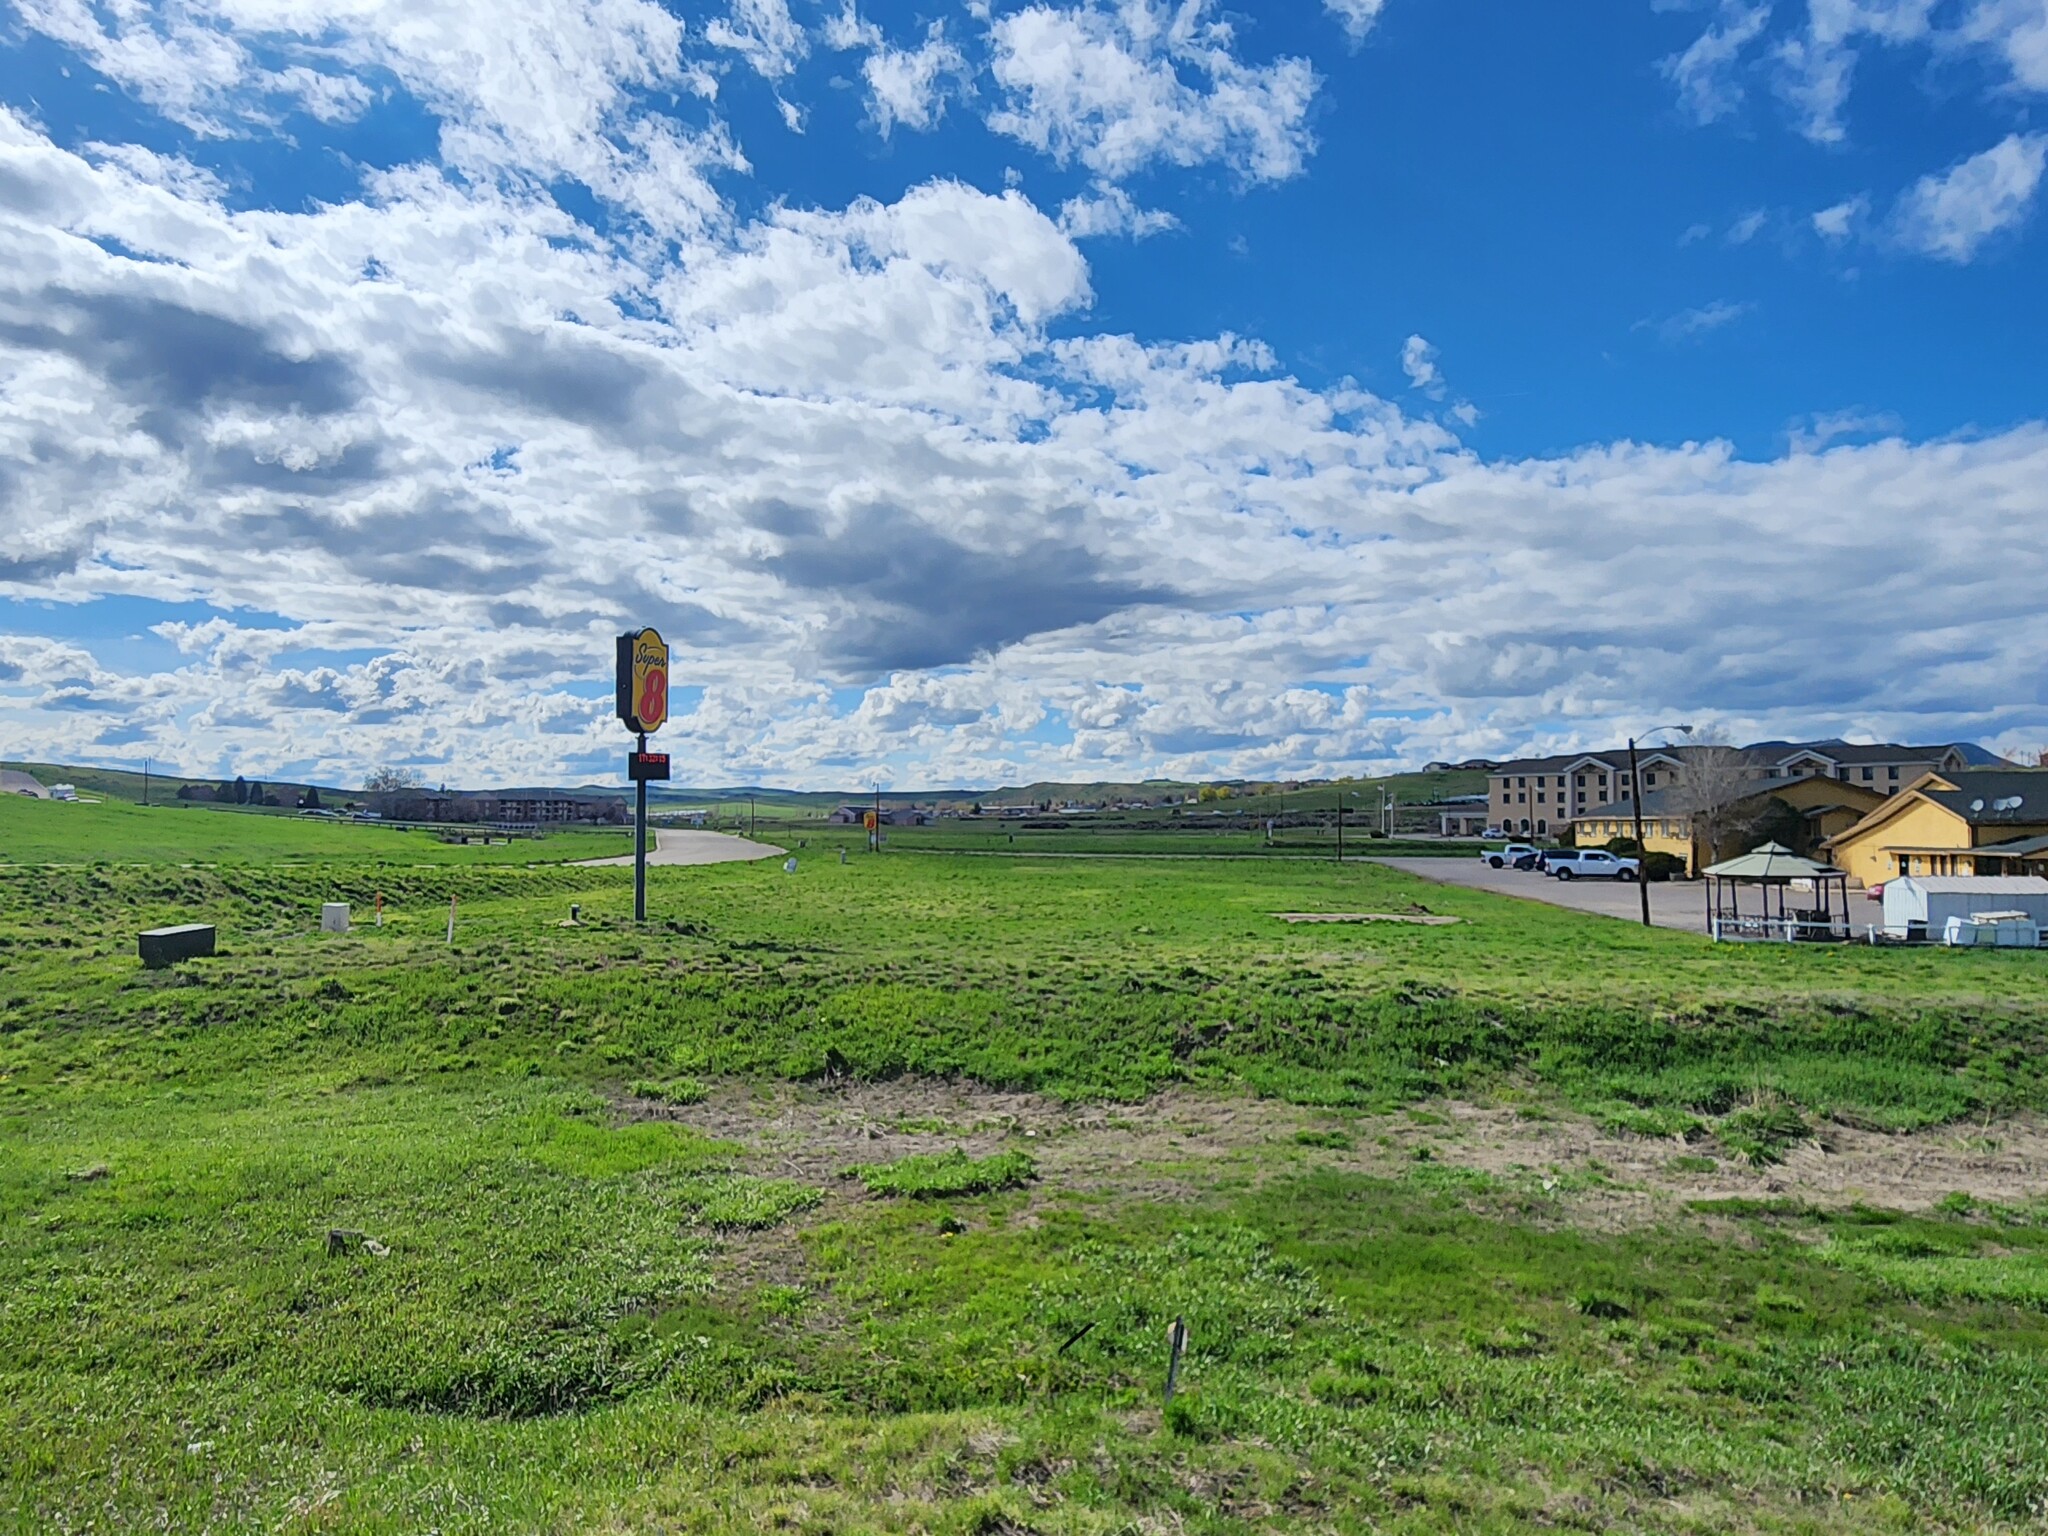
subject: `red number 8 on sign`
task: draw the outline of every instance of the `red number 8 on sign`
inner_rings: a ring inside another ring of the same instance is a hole
[[[664,722],[666,717],[668,678],[665,670],[653,670],[644,677],[636,709],[637,718],[650,729]]]

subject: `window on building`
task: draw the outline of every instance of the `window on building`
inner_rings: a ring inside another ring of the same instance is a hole
[[[1646,789],[1655,787],[1657,780],[1656,776],[1654,772],[1646,772],[1643,776],[1644,785]]]
[[[1887,775],[1890,780],[1897,780],[1900,776],[1900,770],[1898,766],[1893,765],[1887,768]]]
[[[1536,821],[1536,833],[1542,834],[1547,832],[1547,822],[1541,818]]]
[[[1861,769],[1861,777],[1863,781],[1868,782],[1874,778],[1874,768],[1866,766]]]
[[[1575,787],[1582,788],[1586,786],[1587,782],[1587,776],[1582,773],[1576,776],[1575,783]]]
[[[1527,788],[1527,781],[1526,777],[1518,777],[1516,783],[1518,788]]]

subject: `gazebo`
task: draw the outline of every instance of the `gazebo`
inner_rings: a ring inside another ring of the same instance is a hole
[[[1704,869],[1708,896],[1708,930],[1713,940],[1839,941],[1850,937],[1846,872],[1798,856],[1782,845],[1771,841],[1748,853]],[[1742,891],[1753,888],[1759,892],[1759,909],[1753,913],[1743,911]],[[1792,904],[1803,896],[1805,906]]]

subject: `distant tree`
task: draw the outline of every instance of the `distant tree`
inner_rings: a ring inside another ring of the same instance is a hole
[[[248,803],[249,793],[249,786],[243,777],[238,775],[233,782],[231,792],[234,803],[239,805]]]
[[[176,792],[176,798],[188,801],[211,801],[214,797],[214,791],[205,785],[185,784],[180,786]]]
[[[422,776],[413,769],[387,765],[374,770],[365,778],[364,789],[371,794],[389,793],[421,788],[424,782]]]
[[[219,782],[214,789],[213,798],[216,803],[233,803],[235,799],[235,787],[233,783],[224,780]]]
[[[299,800],[299,805],[301,809],[316,810],[323,808],[319,792],[316,786],[309,786]]]
[[[372,805],[381,814],[387,816],[394,814],[402,800],[423,788],[422,776],[412,769],[387,765],[373,770],[365,779],[365,787]]]
[[[1696,861],[1709,864],[1752,834],[1761,806],[1755,799],[1763,782],[1762,766],[1746,752],[1724,741],[1709,741],[1685,751],[1671,793],[1677,809],[1689,820]]]

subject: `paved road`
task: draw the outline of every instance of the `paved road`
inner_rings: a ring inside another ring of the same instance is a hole
[[[1470,856],[1455,858],[1381,858],[1375,862],[1442,883],[1516,896],[1570,909],[1640,922],[1640,898],[1635,884],[1604,880],[1561,881],[1534,871],[1496,870]],[[1699,882],[1656,883],[1649,886],[1653,924],[1663,928],[1706,934],[1705,893]]]
[[[655,847],[648,852],[649,865],[707,865],[736,862],[749,862],[784,854],[784,849],[726,834],[700,830],[676,830],[654,829]],[[619,858],[583,861],[586,867],[631,866],[635,860],[631,854]]]

